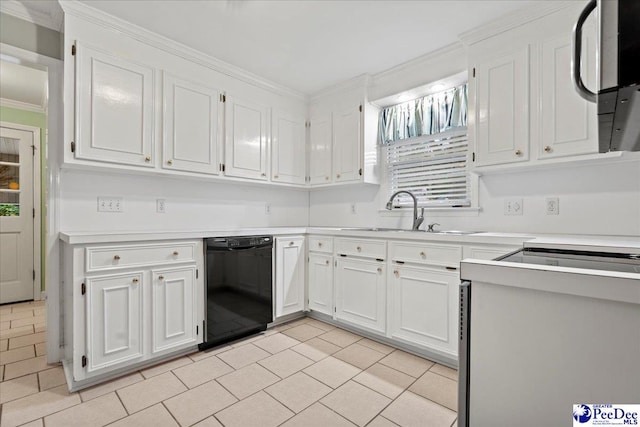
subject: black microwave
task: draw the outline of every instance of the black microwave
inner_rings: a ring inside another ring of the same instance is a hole
[[[599,147],[599,152],[620,151],[640,151],[640,0],[590,0],[580,15],[573,31],[573,48],[572,77],[578,93],[584,98],[592,102],[597,102]],[[595,10],[598,28],[597,49],[599,87],[592,91],[584,85],[580,74],[582,27],[587,18]]]

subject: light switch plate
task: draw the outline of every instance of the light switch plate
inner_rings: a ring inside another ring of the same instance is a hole
[[[156,209],[157,213],[165,213],[166,211],[166,203],[165,199],[156,199]]]
[[[124,208],[123,203],[123,197],[98,197],[98,212],[123,212]]]
[[[523,215],[523,198],[510,198],[505,200],[504,205],[504,215]]]

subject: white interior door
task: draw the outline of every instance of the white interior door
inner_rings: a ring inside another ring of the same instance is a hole
[[[33,180],[34,136],[33,132],[0,127],[0,303],[8,303],[17,301],[32,300],[34,296],[34,263],[33,259],[34,219]]]

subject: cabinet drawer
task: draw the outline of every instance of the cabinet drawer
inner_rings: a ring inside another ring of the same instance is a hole
[[[414,243],[404,242],[400,243],[392,242],[390,245],[390,257],[392,261],[397,261],[409,263],[428,264],[442,266],[452,266],[457,267],[462,257],[462,247],[453,245],[444,245],[421,243]]]
[[[333,240],[331,237],[311,236],[309,238],[309,251],[315,252],[332,253],[333,251]]]
[[[121,268],[135,267],[149,265],[167,265],[191,261],[195,261],[195,242],[181,242],[173,244],[145,245],[118,246],[102,247],[91,247],[86,249],[86,271],[88,272]]]
[[[340,238],[335,240],[335,251],[337,254],[341,254],[372,258],[381,259],[386,259],[386,241],[373,240],[353,239]]]

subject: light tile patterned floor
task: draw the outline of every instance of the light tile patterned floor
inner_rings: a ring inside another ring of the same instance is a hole
[[[0,306],[0,426],[143,426],[254,427],[284,426],[288,427],[393,426],[455,426],[457,414],[457,371],[307,317],[273,328],[258,336],[248,338],[205,353],[199,352],[139,371],[77,393],[68,393],[62,367],[47,365],[45,359],[45,307],[43,301]]]

